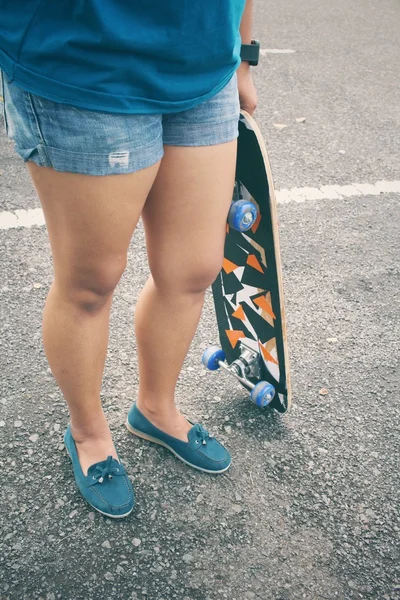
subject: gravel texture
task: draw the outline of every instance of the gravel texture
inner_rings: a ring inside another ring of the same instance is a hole
[[[206,372],[199,361],[204,348],[219,342],[210,291],[207,295],[202,319],[183,369],[177,390],[177,403],[188,417],[200,421],[230,448],[234,466],[218,478],[190,470],[162,448],[130,436],[123,424],[137,388],[136,346],[131,324],[135,302],[148,274],[141,224],[131,245],[129,265],[117,289],[112,311],[110,342],[102,398],[117,446],[135,486],[137,507],[127,520],[113,521],[93,512],[84,502],[72,483],[70,462],[61,442],[68,416],[64,401],[48,368],[41,341],[41,310],[53,276],[45,228],[0,231],[0,459],[3,465],[0,489],[0,600],[244,600],[345,600],[349,599],[400,600],[399,553],[399,436],[400,346],[399,299],[400,211],[398,194],[333,201],[296,203],[279,206],[294,404],[292,411],[283,416],[253,407],[242,388],[226,374]],[[267,140],[278,188],[399,179],[399,6],[395,0],[294,1],[276,4],[256,2],[256,34],[267,48],[293,48],[295,54],[267,55],[255,75],[261,99],[257,116]],[[38,200],[22,164],[3,135],[0,139],[0,211],[38,207]],[[273,123],[289,125],[280,130]]]

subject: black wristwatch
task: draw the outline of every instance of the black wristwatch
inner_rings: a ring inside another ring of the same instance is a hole
[[[252,66],[257,66],[259,61],[260,47],[260,42],[256,40],[251,40],[251,44],[241,44],[241,60],[248,62]]]

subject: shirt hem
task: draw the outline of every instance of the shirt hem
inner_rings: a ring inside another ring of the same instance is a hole
[[[236,63],[212,90],[200,96],[186,100],[170,101],[160,101],[148,98],[119,96],[75,87],[43,76],[23,67],[12,59],[0,49],[0,66],[8,76],[10,80],[25,91],[52,101],[98,112],[129,114],[171,114],[188,110],[211,98],[224,88],[233,76],[240,63],[240,58]],[[47,88],[52,88],[52,92],[48,93]],[[104,104],[100,101],[104,98]]]

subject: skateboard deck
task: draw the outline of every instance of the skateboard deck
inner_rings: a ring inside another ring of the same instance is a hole
[[[246,231],[240,231],[227,224],[227,229],[223,267],[212,287],[221,347],[225,355],[225,360],[220,366],[226,367],[250,390],[250,386],[243,381],[243,376],[253,387],[262,380],[273,386],[275,395],[268,405],[283,413],[290,408],[291,396],[280,250],[276,201],[270,165],[262,135],[254,119],[243,110],[240,116],[235,188],[233,200],[249,200],[257,209],[257,216],[251,228]]]

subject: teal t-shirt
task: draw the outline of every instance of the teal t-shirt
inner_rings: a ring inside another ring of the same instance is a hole
[[[240,40],[239,27],[246,0],[0,0],[0,66],[15,83],[25,90],[52,100],[94,110],[123,113],[170,113],[189,109],[217,93],[229,81],[240,62]]]

